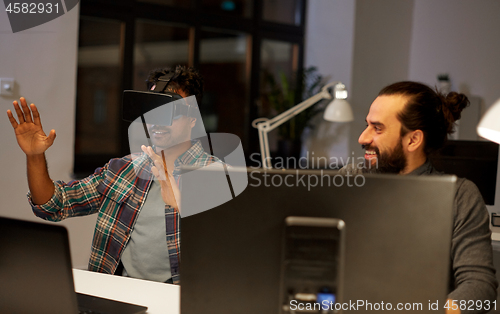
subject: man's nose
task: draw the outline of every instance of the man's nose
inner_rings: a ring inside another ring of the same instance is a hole
[[[369,127],[366,127],[364,131],[361,134],[358,140],[358,143],[362,145],[369,145],[372,141],[372,137],[370,132]]]

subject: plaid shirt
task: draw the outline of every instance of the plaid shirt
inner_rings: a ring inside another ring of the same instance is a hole
[[[113,274],[117,267],[122,253],[129,239],[140,211],[144,203],[153,178],[151,171],[152,161],[146,154],[138,154],[110,160],[103,168],[97,168],[93,174],[84,179],[67,183],[60,181],[54,181],[55,191],[51,199],[43,205],[34,205],[31,201],[31,196],[28,192],[28,198],[36,216],[46,220],[58,221],[71,217],[80,216],[98,213],[89,262],[88,269],[92,271]],[[165,205],[166,236],[173,282],[180,284],[179,264],[180,256],[180,213],[171,206]],[[180,165],[204,166],[220,160],[215,157],[207,154],[199,141],[193,141],[191,148],[177,158],[174,164],[174,177],[178,185],[180,177]]]

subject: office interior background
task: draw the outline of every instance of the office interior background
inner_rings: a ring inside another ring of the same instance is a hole
[[[349,101],[354,111],[355,121],[348,124],[333,125],[335,151],[344,156],[363,156],[357,139],[365,126],[364,120],[371,103],[380,89],[388,84],[402,80],[417,80],[433,86],[437,84],[437,74],[449,74],[453,90],[466,93],[483,112],[500,96],[500,63],[497,58],[500,47],[500,2],[493,0],[380,0],[228,1],[224,11],[218,1],[177,1],[145,0],[136,3],[136,10],[126,9],[132,0],[125,2],[83,0],[78,7],[52,21],[32,29],[13,34],[4,7],[0,3],[0,77],[15,78],[14,96],[0,96],[0,104],[4,111],[12,108],[12,101],[22,96],[38,105],[45,131],[57,130],[56,143],[46,152],[51,178],[68,181],[96,164],[102,166],[107,159],[125,154],[126,128],[118,119],[122,88],[144,90],[143,81],[151,68],[174,64],[194,65],[199,68],[206,81],[204,117],[207,131],[232,133],[241,137],[246,156],[258,151],[257,131],[250,126],[251,120],[269,113],[261,98],[266,88],[262,83],[262,70],[289,76],[303,67],[316,66],[319,72],[331,81],[343,81],[349,92]],[[26,198],[27,187],[25,157],[17,144],[10,124],[5,113],[0,127],[2,135],[0,193],[2,200],[0,215],[10,217],[39,221],[32,213]],[[76,268],[86,268],[96,216],[87,216],[61,222],[69,229],[73,263]],[[497,178],[495,205],[487,208],[492,212],[500,213],[500,185]]]

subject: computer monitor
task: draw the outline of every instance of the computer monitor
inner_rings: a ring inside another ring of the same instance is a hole
[[[420,313],[431,312],[428,304],[438,302],[443,305],[447,295],[452,227],[452,210],[456,177],[452,176],[420,176],[372,175],[343,177],[332,171],[274,170],[248,169],[248,187],[237,197],[215,208],[182,219],[181,302],[181,314],[208,313],[279,313],[282,309],[280,290],[282,266],[283,234],[286,218],[291,216],[341,219],[345,224],[345,247],[342,302],[349,305],[355,302],[357,311],[371,310],[362,306],[378,307],[390,304],[393,310],[398,306],[411,307]],[[182,211],[190,198],[197,196],[182,190]]]
[[[498,158],[499,150],[499,144],[487,141],[448,140],[445,146],[430,156],[431,162],[436,169],[447,174],[451,174],[468,179],[475,183],[481,193],[486,205],[494,205],[497,177]]]
[[[0,281],[2,285],[0,296],[0,313],[35,313],[39,314],[54,313],[98,313],[143,314],[147,312],[147,307],[122,302],[79,293],[75,292],[69,245],[68,232],[64,226],[0,217]]]

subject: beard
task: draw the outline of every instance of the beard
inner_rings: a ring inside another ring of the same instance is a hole
[[[401,139],[391,152],[387,152],[381,153],[377,147],[363,146],[364,149],[371,150],[375,150],[377,157],[377,163],[375,169],[369,164],[365,164],[365,168],[368,172],[377,173],[390,173],[397,174],[407,167],[407,159],[404,153]],[[365,163],[370,163],[370,160],[365,160]]]

